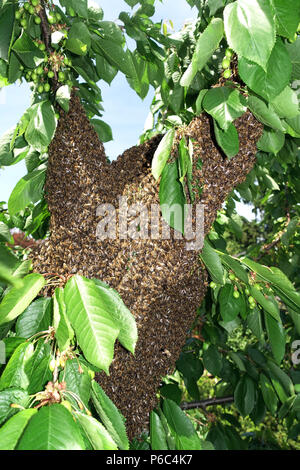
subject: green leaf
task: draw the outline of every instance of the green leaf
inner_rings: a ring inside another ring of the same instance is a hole
[[[281,122],[279,117],[272,108],[267,106],[264,101],[252,95],[248,96],[248,106],[251,111],[256,118],[265,125],[270,127],[276,130],[283,131],[284,129]]]
[[[88,0],[64,0],[60,2],[62,6],[66,7],[68,13],[70,14],[72,10],[72,8],[76,15],[85,19],[89,18],[88,17]]]
[[[97,54],[102,55],[111,65],[124,73],[128,77],[132,76],[134,68],[133,61],[129,59],[129,54],[126,54],[122,46],[122,44],[114,42],[108,39],[103,39],[99,37],[93,41],[93,48]]]
[[[285,303],[293,309],[298,312],[300,312],[300,295],[295,289],[293,285],[289,280],[282,272],[282,271],[275,267],[267,267],[259,264],[253,261],[248,258],[244,258],[240,261],[247,266],[253,271],[257,274],[258,278],[272,285],[272,289],[276,291],[276,292],[283,301]]]
[[[129,450],[129,442],[127,437],[126,430],[123,417],[119,411],[114,404],[105,393],[97,382],[93,381],[92,384],[92,397],[93,403],[98,414],[101,420],[105,426],[111,436],[121,450]]]
[[[81,22],[74,22],[68,34],[68,38],[65,45],[66,49],[75,54],[80,56],[84,56],[89,52],[91,45],[91,38],[89,30],[85,23]]]
[[[287,38],[292,38],[296,32],[300,21],[300,4],[299,0],[270,0],[275,13],[276,26],[278,34]]]
[[[189,419],[176,403],[170,400],[165,399],[163,403],[163,412],[167,420],[169,426],[174,437],[175,437],[176,447],[177,450],[201,450],[201,442],[196,432],[192,423]]]
[[[118,68],[125,74],[129,84],[136,92],[143,100],[147,96],[149,89],[148,69],[150,74],[151,67],[150,64],[141,57],[137,51],[133,53],[128,50],[127,49],[124,59],[119,63],[123,66]],[[111,64],[115,65],[112,61]]]
[[[14,24],[14,16],[15,8],[14,4],[11,2],[2,6],[0,10],[0,59],[8,60],[10,46],[13,32]]]
[[[219,284],[224,285],[225,279],[224,280],[225,274],[221,260],[218,253],[213,249],[205,238],[203,249],[201,253],[200,252],[200,257],[205,265],[213,281]]]
[[[6,421],[20,410],[16,408],[12,407],[12,405],[19,405],[20,407],[24,407],[28,406],[29,401],[30,397],[29,397],[28,393],[20,389],[13,388],[0,392],[0,425]]]
[[[241,265],[238,259],[224,253],[217,250],[215,250],[219,256],[223,265],[225,266],[227,270],[232,270],[237,277],[246,284],[248,284],[249,280],[248,275],[246,271]]]
[[[215,376],[218,376],[222,368],[222,357],[220,353],[219,352],[217,347],[213,345],[210,345],[203,353],[203,363],[206,370]]]
[[[1,136],[0,141],[0,165],[2,166],[6,166],[11,164],[14,158],[13,153],[10,148],[10,144],[12,140],[15,133],[15,128],[8,130],[5,134]]]
[[[88,368],[83,364],[78,362],[77,358],[73,359],[68,359],[64,370],[61,375],[63,380],[67,385],[67,390],[76,394],[84,404],[87,407],[91,396],[91,378],[89,374]],[[71,401],[71,397],[67,398]],[[73,404],[76,405],[76,403]]]
[[[104,143],[113,140],[113,137],[111,128],[108,124],[101,120],[97,119],[91,119],[91,123],[94,127],[98,135],[100,140]]]
[[[109,375],[109,367],[113,359],[114,348],[114,344],[120,332],[120,325],[115,323],[110,311],[110,304],[107,304],[107,299],[102,297],[97,286],[90,280],[77,275],[67,282],[65,289],[65,300],[67,311],[67,315],[75,331],[78,343],[82,350],[87,360],[92,364],[102,369]]]
[[[24,430],[28,424],[33,415],[37,413],[37,409],[27,409],[19,412],[14,416],[8,420],[0,430],[0,450],[14,450]]]
[[[17,288],[18,287],[22,286],[22,281],[17,277],[15,272],[20,263],[19,261],[7,247],[3,245],[0,245],[0,280],[6,284],[10,284]]]
[[[102,424],[97,421],[96,419],[91,416],[88,416],[82,413],[76,412],[76,418],[79,422],[83,429],[94,450],[116,450],[118,449],[116,444]]]
[[[256,389],[255,385],[253,381],[249,376],[245,375],[239,381],[234,393],[234,402],[242,416],[245,417],[250,414],[254,407],[256,399]]]
[[[261,313],[259,308],[253,308],[247,316],[247,324],[250,329],[259,341],[264,342],[264,334],[262,324]]]
[[[272,302],[272,300],[266,296],[259,290],[253,286],[249,286],[250,288],[250,292],[251,294],[257,302],[261,305],[263,309],[271,315],[275,320],[275,321],[279,322],[281,321],[279,308],[277,303]]]
[[[260,65],[265,68],[275,43],[275,37],[276,31],[272,8],[268,0],[238,0],[227,5],[224,11],[224,22],[226,35],[229,46],[239,55]]]
[[[53,298],[53,313],[54,321],[53,325],[55,329],[55,337],[57,341],[60,351],[64,351],[70,347],[70,343],[74,336],[74,332],[70,324],[69,320],[67,316],[66,307],[64,297],[64,292],[62,288],[56,288]]]
[[[297,40],[291,44],[287,43],[286,46],[289,55],[292,63],[292,73],[291,80],[295,80],[299,79],[300,73],[300,36],[298,36]]]
[[[239,299],[235,299],[233,295],[234,291],[234,286],[231,284],[227,284],[220,289],[219,297],[218,298],[220,307],[220,311],[222,318],[225,322],[230,322],[236,319],[236,318],[240,312],[240,306]]]
[[[151,449],[154,450],[167,450],[169,449],[167,443],[167,437],[162,423],[160,419],[158,414],[154,411],[151,411],[150,416],[150,431]]]
[[[118,337],[119,342],[128,350],[134,355],[136,345],[138,338],[138,333],[136,323],[134,317],[122,300],[118,292],[104,284],[96,279],[93,280],[93,281],[99,290],[99,294],[105,303],[107,311],[110,314],[116,325],[120,326],[120,331]]]
[[[54,136],[57,124],[57,120],[55,116],[55,111],[53,105],[48,101],[43,101],[35,106],[29,122],[25,133],[25,137],[29,145],[35,149],[41,152],[48,147],[52,140]]]
[[[280,364],[285,354],[286,339],[284,329],[281,320],[275,320],[273,316],[272,316],[267,312],[265,312],[265,323],[269,340],[271,347],[272,353],[277,363]]]
[[[285,141],[285,134],[279,130],[275,131],[271,129],[266,129],[265,127],[263,134],[257,143],[257,148],[267,153],[272,153],[276,155],[277,155],[284,145]]]
[[[69,110],[69,105],[71,97],[71,89],[68,85],[64,85],[59,88],[56,93],[56,100],[65,112],[68,112]]]
[[[166,164],[170,156],[173,145],[175,134],[175,128],[171,128],[165,135],[161,141],[155,152],[152,162],[152,173],[156,181],[158,180],[161,175]]]
[[[274,109],[280,118],[292,118],[296,117],[299,113],[299,107],[298,100],[296,92],[292,90],[290,86],[287,86],[279,95],[272,100],[272,105]]]
[[[96,57],[96,67],[99,78],[105,80],[108,84],[112,84],[111,83],[117,74],[118,73],[118,69],[110,64],[102,55],[97,54]]]
[[[233,123],[229,125],[227,132],[219,128],[218,124],[214,120],[214,130],[216,139],[218,144],[229,159],[237,155],[239,151],[239,138],[238,133]]]
[[[12,47],[13,50],[17,55],[22,63],[27,67],[31,69],[34,69],[44,61],[44,53],[38,48],[30,37],[24,29],[21,35],[14,43]]]
[[[268,359],[266,370],[271,379],[272,383],[281,402],[283,403],[287,400],[289,396],[293,396],[295,392],[293,384],[289,376],[277,365],[272,361]]]
[[[50,370],[49,366],[52,358],[50,344],[46,343],[41,338],[37,343],[34,353],[29,359],[26,363],[25,367],[25,371],[27,375],[29,384],[27,390],[30,395],[37,393],[44,389],[47,383],[52,380],[53,376]]]
[[[239,59],[238,67],[239,73],[243,81],[255,92],[267,100],[272,100],[282,92],[288,84],[289,84],[292,70],[292,65],[287,51],[281,39],[278,38],[266,66],[266,70],[260,66],[250,61],[243,57]]]
[[[79,428],[74,421],[71,413],[63,406],[59,404],[55,404],[50,406],[42,407],[39,412],[32,417],[21,438],[16,449],[18,450],[84,450],[85,449]]]
[[[209,90],[205,95],[203,101],[203,106],[206,111],[215,119],[220,127],[226,131],[228,131],[231,123],[237,118],[244,114],[246,110],[246,103],[242,95],[236,90],[225,87],[217,87]]]
[[[45,181],[46,173],[46,168],[41,170],[37,170],[29,173],[20,180],[15,187],[12,192],[9,199],[8,203],[8,207],[10,215],[14,215],[23,210],[31,204],[38,202],[43,196],[43,190]]]
[[[164,219],[168,224],[171,227],[183,234],[186,215],[186,197],[181,183],[179,179],[178,159],[174,163],[168,164],[164,167],[160,183],[159,195],[162,215]]]
[[[48,330],[51,322],[52,303],[50,298],[42,297],[29,305],[25,311],[21,314],[17,320],[16,325],[16,335],[28,339],[34,335],[39,332]]]
[[[197,72],[201,71],[211,57],[218,46],[224,34],[224,28],[223,21],[219,18],[213,18],[210,23],[201,35],[196,44],[195,52],[194,53],[190,64],[180,81],[181,86],[188,87],[190,86]]]
[[[26,390],[29,384],[29,379],[26,373],[25,368],[27,363],[30,359],[34,352],[34,346],[30,343],[21,343],[14,352],[12,356],[6,366],[1,376],[0,381],[0,390],[2,391],[9,388],[20,388]]]
[[[45,280],[40,274],[34,273],[28,275],[23,279],[23,283],[22,287],[18,288],[12,288],[6,296],[5,296],[0,304],[0,325],[7,323],[13,320],[19,316],[28,306],[34,299],[38,294],[45,284]]]
[[[90,21],[97,22],[102,20],[103,18],[103,11],[101,7],[94,1],[92,0],[88,0],[88,17]]]
[[[273,387],[272,383],[269,379],[265,374],[261,373],[260,376],[260,385],[265,404],[268,409],[271,413],[273,415],[275,415],[278,405],[278,399],[275,391]]]
[[[161,396],[172,400],[179,405],[180,405],[182,397],[182,392],[178,385],[174,383],[170,383],[172,384],[167,384],[160,387],[159,391]],[[185,384],[190,380],[190,382],[192,382],[197,383],[192,379],[187,379],[185,376],[184,380]],[[198,392],[197,399],[199,399],[199,390]],[[189,390],[188,388],[186,384],[186,386],[189,394]]]

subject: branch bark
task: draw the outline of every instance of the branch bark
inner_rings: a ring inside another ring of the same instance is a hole
[[[196,409],[203,408],[201,409],[206,409],[206,407],[211,406],[222,405],[226,404],[231,403],[235,400],[234,399],[233,395],[228,397],[214,398],[210,398],[195,402],[186,403],[182,403],[181,405],[181,409],[185,410]]]

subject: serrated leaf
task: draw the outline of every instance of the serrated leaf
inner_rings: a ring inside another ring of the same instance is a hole
[[[82,413],[76,412],[76,418],[79,422],[87,436],[94,450],[117,450],[118,448],[116,444],[111,437],[107,431],[101,423],[91,416],[88,416]]]
[[[224,28],[223,21],[219,18],[213,18],[210,23],[201,35],[196,44],[195,52],[192,57],[191,63],[181,79],[180,84],[184,87],[189,87],[191,84],[197,72],[201,71],[205,65],[211,57],[218,46],[224,34]]]
[[[71,413],[63,406],[59,404],[55,404],[50,406],[42,407],[39,412],[32,417],[21,438],[17,446],[17,450],[83,450],[85,449],[79,428],[74,421]]]
[[[242,95],[236,90],[225,87],[217,87],[209,90],[205,95],[203,101],[203,108],[216,120],[218,124],[223,130],[228,131],[231,123],[237,118],[244,114],[247,108],[246,103]]]
[[[275,39],[276,31],[272,8],[268,0],[238,0],[227,5],[224,11],[224,23],[227,40],[230,47],[239,55],[260,65],[265,68],[275,43]]]
[[[105,301],[107,310],[110,314],[114,321],[120,328],[118,339],[123,346],[128,350],[134,354],[135,349],[138,338],[138,333],[137,329],[136,322],[132,314],[126,306],[122,300],[119,294],[114,289],[110,288],[97,280],[98,279],[93,279],[94,282],[98,289],[101,296]]]
[[[129,450],[129,442],[127,437],[126,430],[123,417],[112,401],[109,398],[102,389],[99,384],[93,381],[92,384],[92,397],[93,403],[100,418],[103,423],[115,442],[121,450]]]
[[[16,325],[16,335],[28,339],[40,331],[44,331],[48,329],[50,325],[51,321],[51,317],[52,303],[50,298],[42,297],[29,305],[25,311],[21,314],[17,320]]]
[[[91,280],[75,275],[67,284],[65,288],[65,300],[67,311],[67,315],[75,331],[78,343],[82,350],[87,360],[92,364],[102,369],[109,375],[109,367],[113,359],[114,348],[114,344],[120,332],[120,325],[116,325],[110,313],[110,305],[107,305],[106,299],[102,297],[97,286]]]
[[[211,247],[207,240],[205,240],[203,249],[200,255],[200,257],[208,270],[213,281],[219,284],[224,285],[225,279],[224,280],[225,274],[221,260],[218,253]]]

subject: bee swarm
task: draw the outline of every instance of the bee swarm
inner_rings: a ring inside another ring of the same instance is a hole
[[[35,270],[42,273],[56,273],[64,277],[76,273],[91,278],[99,278],[117,290],[136,319],[139,337],[134,357],[117,342],[109,377],[102,373],[97,375],[97,380],[126,418],[129,437],[138,436],[148,425],[148,415],[157,402],[156,394],[163,376],[172,372],[196,315],[196,310],[203,300],[207,287],[207,273],[200,267],[198,252],[185,250],[186,240],[174,240],[174,230],[170,240],[97,240],[96,231],[99,219],[96,215],[96,210],[100,203],[109,203],[117,207],[119,195],[128,197],[128,205],[139,202],[150,208],[152,204],[159,204],[158,187],[151,174],[151,161],[162,136],[157,136],[142,145],[130,148],[114,162],[108,163],[104,148],[88,119],[78,97],[73,96],[70,105],[70,111],[62,115],[53,141],[50,146],[46,190],[46,197],[51,215],[50,238],[41,244],[34,260]],[[205,206],[204,224],[205,236],[209,231],[219,210],[228,195],[236,185],[241,184],[255,163],[256,143],[262,132],[262,125],[255,120],[251,113],[247,112],[235,122],[240,137],[240,153],[229,161],[220,151],[212,138],[210,118],[204,114],[195,118],[185,130],[185,136],[194,139],[194,180],[203,187],[202,195],[195,198]],[[203,163],[202,170],[196,167],[200,158]]]

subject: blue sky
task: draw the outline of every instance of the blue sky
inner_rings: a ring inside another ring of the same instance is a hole
[[[102,90],[103,102],[105,110],[103,118],[112,128],[115,140],[105,145],[107,154],[111,159],[115,158],[127,148],[136,144],[143,130],[145,121],[149,111],[149,107],[153,97],[152,88],[143,102],[129,86],[123,74],[119,73],[110,86],[102,81],[100,85]],[[27,83],[21,86],[13,84],[0,92],[0,135],[10,128],[14,127],[23,113],[30,105],[30,91]],[[197,12],[195,8],[191,9],[185,0],[163,0],[163,4],[156,0],[156,12],[153,19],[157,21],[162,20],[173,20],[175,30],[179,30],[186,19],[196,18]],[[27,172],[23,161],[17,165],[0,171],[0,201],[7,201],[12,190],[21,177]],[[120,11],[131,11],[129,7],[124,0],[95,0],[104,9],[104,20],[116,20]],[[242,205],[238,211],[247,217],[252,217],[249,209]]]

